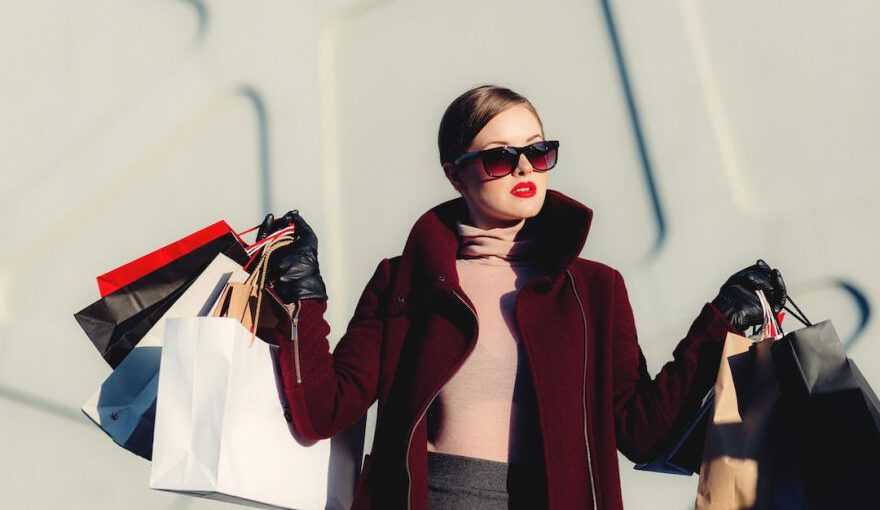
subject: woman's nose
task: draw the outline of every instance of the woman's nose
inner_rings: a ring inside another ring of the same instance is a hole
[[[525,175],[534,171],[534,168],[528,160],[524,154],[520,154],[516,170],[519,175]]]

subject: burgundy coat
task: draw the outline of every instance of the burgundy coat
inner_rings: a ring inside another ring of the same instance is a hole
[[[522,286],[515,303],[516,324],[528,361],[536,395],[543,446],[549,509],[622,509],[617,450],[634,462],[646,461],[665,445],[685,414],[693,411],[716,377],[723,340],[732,327],[708,302],[674,352],[674,358],[651,380],[640,348],[624,282],[619,272],[603,264],[580,258],[592,218],[592,210],[557,191],[548,190],[543,208],[535,218],[546,247],[542,259],[551,270]],[[372,453],[366,459],[352,509],[427,509],[427,443],[426,410],[445,383],[451,378],[476,345],[477,323],[473,305],[461,289],[455,266],[458,243],[455,220],[468,218],[466,205],[462,197],[440,204],[420,217],[413,227],[401,255],[382,260],[366,286],[347,329],[331,355],[328,341],[329,327],[323,317],[327,301],[303,300],[290,341],[281,342],[280,357],[284,386],[295,428],[304,438],[329,438],[355,423],[378,397],[378,413]]]

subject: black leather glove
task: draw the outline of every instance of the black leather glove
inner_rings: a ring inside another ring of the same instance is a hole
[[[316,234],[300,215],[297,210],[292,210],[276,221],[271,213],[266,216],[257,233],[257,241],[291,224],[295,225],[295,241],[291,244],[277,248],[269,257],[267,276],[272,288],[286,305],[302,299],[327,300],[325,285],[319,271],[317,252],[318,242]]]
[[[717,296],[713,299],[712,303],[725,317],[735,329],[744,332],[749,326],[759,326],[763,324],[764,320],[763,310],[755,290],[763,290],[774,313],[778,314],[782,309],[787,299],[786,288],[780,272],[776,269],[771,269],[764,260],[759,259],[756,264],[746,268],[732,275],[721,287]]]

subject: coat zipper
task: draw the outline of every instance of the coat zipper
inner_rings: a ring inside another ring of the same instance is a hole
[[[298,324],[299,316],[302,304],[301,301],[297,300],[295,311],[291,316],[291,333],[290,340],[294,345],[294,360],[297,385],[302,383],[300,364],[298,333]]]
[[[426,406],[421,411],[410,432],[407,444],[405,464],[406,468],[408,484],[407,499],[407,509],[411,510],[411,491],[412,479],[409,462],[411,442],[417,425],[447,382],[451,379],[464,363],[470,352],[455,366],[452,373],[440,387],[432,395]],[[475,321],[475,336],[478,336],[478,320],[476,312],[458,293],[453,290],[452,294],[456,296],[472,313]]]
[[[587,325],[586,316],[582,302],[576,288],[571,271],[565,270],[571,282],[573,291],[579,306],[583,322],[584,332],[584,351],[582,404],[584,424],[584,436],[586,448],[588,471],[590,479],[590,486],[594,510],[598,508],[587,426],[586,393],[587,347]],[[410,432],[407,445],[405,462],[408,482],[407,501],[407,508],[411,510],[411,491],[412,479],[409,462],[411,443],[417,425],[446,383],[444,382],[432,395],[427,404],[420,412]],[[476,312],[456,291],[451,292],[471,311],[475,320],[475,332],[478,336],[478,321]],[[467,357],[467,356],[454,368],[452,374],[447,381],[460,369]]]
[[[582,394],[582,401],[584,425],[584,436],[586,448],[587,461],[593,505],[593,509],[598,510],[597,502],[589,441],[587,427],[586,393],[587,375],[587,351],[588,347],[587,340],[587,325],[586,316],[582,302],[576,288],[573,276],[567,268],[566,272],[571,282],[572,289],[579,305],[580,310],[583,321],[584,335],[584,354]]]

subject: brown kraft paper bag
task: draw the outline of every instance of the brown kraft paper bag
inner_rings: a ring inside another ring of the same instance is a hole
[[[734,510],[771,507],[773,498],[771,468],[772,457],[769,439],[779,395],[774,373],[770,347],[779,335],[765,299],[760,295],[765,307],[765,324],[757,341],[729,332],[725,340],[715,387],[715,400],[712,419],[708,427],[697,489],[695,510]]]
[[[270,291],[266,287],[269,257],[274,250],[293,242],[292,236],[285,235],[279,237],[268,244],[264,249],[254,270],[244,283],[230,282],[224,289],[213,311],[212,316],[217,317],[226,317],[238,319],[246,329],[252,333],[251,343],[258,334],[258,330],[273,330],[278,327],[281,322],[288,319],[288,314],[285,305]]]

